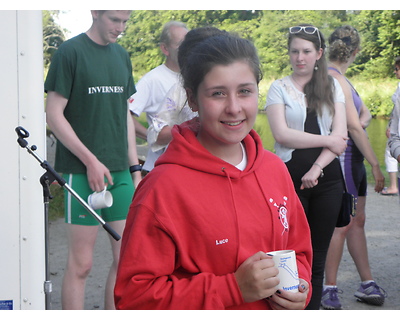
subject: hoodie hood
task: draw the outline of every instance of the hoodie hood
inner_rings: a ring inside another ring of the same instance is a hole
[[[219,158],[210,153],[207,149],[200,144],[196,137],[197,133],[194,129],[196,126],[196,118],[173,127],[172,132],[172,140],[164,154],[163,153],[154,165],[157,166],[164,164],[175,164],[195,170],[212,174],[224,176],[228,175],[232,179],[239,178],[255,171],[261,165],[264,152],[260,152],[264,150],[260,137],[253,129],[243,140],[247,154],[248,162],[245,170],[241,171],[234,166]]]

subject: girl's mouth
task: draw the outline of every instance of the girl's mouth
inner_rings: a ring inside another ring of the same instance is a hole
[[[221,121],[221,123],[222,123],[229,126],[236,126],[242,123],[243,122],[245,121],[243,120],[239,120],[241,121],[231,122],[225,121]]]

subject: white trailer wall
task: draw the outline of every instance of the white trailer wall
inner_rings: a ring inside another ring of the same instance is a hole
[[[46,152],[45,120],[43,94],[43,63],[42,16],[41,11],[0,10],[0,38],[2,42],[0,53],[0,121],[1,153],[0,170],[1,174],[0,193],[0,309],[45,309],[44,283],[45,279],[45,242],[44,210],[42,190],[39,180],[44,171],[37,160],[18,144],[15,129],[18,125],[23,127],[31,134],[27,140],[29,144],[38,146],[37,153],[44,160]]]

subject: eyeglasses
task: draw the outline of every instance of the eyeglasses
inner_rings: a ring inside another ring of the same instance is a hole
[[[321,47],[321,39],[318,28],[317,28],[313,26],[295,26],[289,28],[289,32],[292,34],[296,34],[301,32],[302,31],[307,34],[314,34],[316,31],[319,39],[320,49]]]

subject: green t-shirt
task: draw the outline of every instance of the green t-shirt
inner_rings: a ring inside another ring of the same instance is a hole
[[[82,33],[62,44],[54,56],[45,83],[45,91],[55,91],[69,100],[63,113],[80,139],[91,152],[111,171],[120,171],[129,168],[128,153],[127,128],[127,100],[136,91],[133,79],[131,62],[128,54],[119,44],[110,44],[103,46],[94,43],[86,34]],[[86,166],[60,142],[57,142],[55,168],[58,172],[67,173],[86,173]]]

